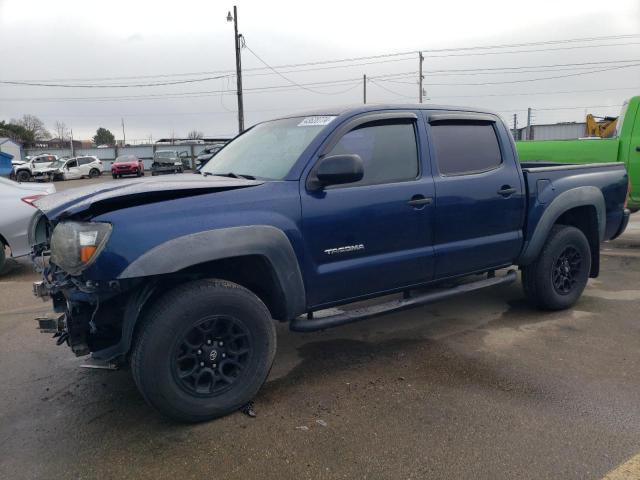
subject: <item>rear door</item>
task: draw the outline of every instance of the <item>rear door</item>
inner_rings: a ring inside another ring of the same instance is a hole
[[[78,160],[78,167],[80,172],[82,176],[88,176],[91,168],[91,164],[93,160],[93,158],[89,157],[78,157],[77,162]]]
[[[362,158],[364,166],[363,180],[351,184],[331,186],[319,191],[309,191],[303,182],[301,196],[306,268],[305,275],[309,306],[318,306],[420,283],[431,279],[433,271],[433,251],[430,226],[433,219],[433,180],[423,161],[424,125],[414,112],[395,112],[395,114],[365,114],[341,126],[330,139],[323,155],[356,154]]]
[[[509,264],[517,257],[522,243],[522,227],[524,220],[524,191],[512,146],[502,123],[493,115],[459,113],[453,112],[427,113],[430,145],[434,166],[433,171],[436,195],[435,230],[435,278],[444,278]]]

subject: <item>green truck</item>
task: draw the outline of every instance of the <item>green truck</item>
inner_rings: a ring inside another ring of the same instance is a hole
[[[597,137],[572,140],[542,140],[522,141],[516,142],[520,162],[533,162],[537,161],[546,162],[571,163],[599,163],[620,162],[624,163],[629,174],[631,186],[631,190],[627,206],[633,211],[640,211],[640,96],[635,96],[624,103],[617,124],[615,136],[611,138],[601,138]]]

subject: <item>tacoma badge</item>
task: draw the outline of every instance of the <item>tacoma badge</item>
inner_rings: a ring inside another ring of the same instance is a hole
[[[363,244],[358,244],[356,245],[351,245],[333,248],[327,249],[324,250],[324,254],[331,255],[344,253],[357,251],[362,250],[365,248]]]

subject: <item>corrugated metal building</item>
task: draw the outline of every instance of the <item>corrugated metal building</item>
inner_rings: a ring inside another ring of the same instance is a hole
[[[7,153],[13,156],[13,160],[22,160],[22,148],[20,144],[15,142],[9,138],[5,137],[0,137],[0,152]]]
[[[553,140],[576,139],[585,137],[586,127],[586,123],[582,122],[568,122],[564,123],[535,125],[531,125],[531,140]],[[514,136],[518,140],[528,140],[527,135],[527,127],[517,129]]]

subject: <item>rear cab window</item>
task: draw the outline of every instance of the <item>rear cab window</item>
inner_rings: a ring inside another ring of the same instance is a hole
[[[430,125],[431,135],[436,158],[436,162],[440,175],[448,176],[466,175],[485,172],[499,168],[503,162],[500,147],[493,122],[481,121],[461,121],[453,120],[440,122]]]

